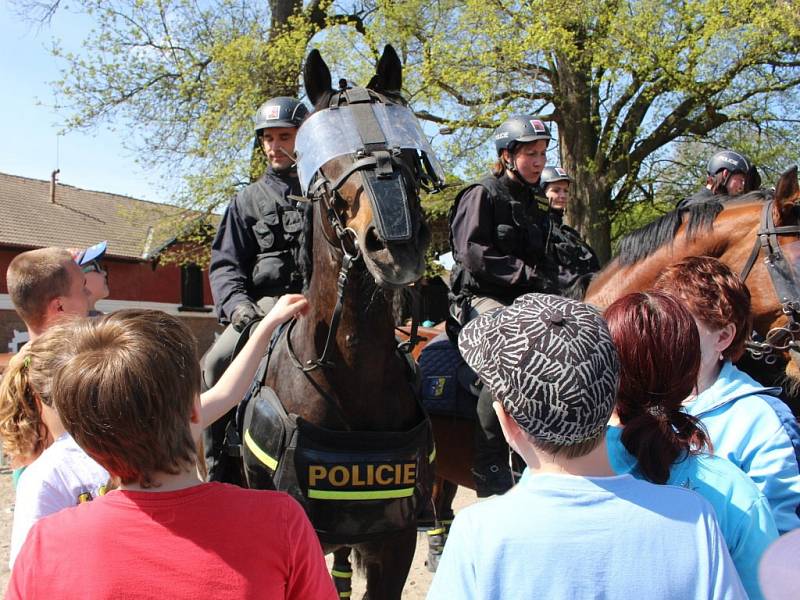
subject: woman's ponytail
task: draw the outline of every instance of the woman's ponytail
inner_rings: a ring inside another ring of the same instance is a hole
[[[616,410],[623,427],[621,439],[624,446],[637,460],[639,469],[647,480],[660,484],[666,483],[673,463],[687,453],[696,453],[710,446],[708,436],[697,419],[681,411],[682,402],[695,388],[700,362],[699,334],[691,314],[673,296],[660,292],[630,294],[619,299],[606,309],[605,316],[620,357],[621,371]]]
[[[41,418],[37,397],[30,383],[31,359],[28,350],[24,349],[13,357],[0,380],[0,439],[2,443],[3,452],[17,461],[28,462],[40,454],[43,449],[47,436],[47,430]]]

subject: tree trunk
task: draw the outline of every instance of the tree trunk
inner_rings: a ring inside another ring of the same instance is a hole
[[[603,177],[597,172],[595,158],[600,138],[600,120],[597,114],[597,104],[598,91],[592,81],[591,66],[572,63],[567,56],[556,55],[557,68],[552,75],[552,86],[555,91],[554,108],[554,119],[558,125],[561,164],[574,180],[571,186],[571,198],[567,209],[566,220],[582,234],[604,264],[611,255],[610,241],[611,225],[609,217],[611,190]]]
[[[302,0],[269,0],[271,12],[271,32],[276,30],[287,24],[289,17],[296,12],[302,10]]]
[[[285,72],[276,72],[276,66],[266,61],[259,66],[260,72],[260,81],[263,82],[261,94],[263,102],[278,96],[299,97],[298,81],[301,68],[299,64]],[[289,17],[302,9],[302,0],[269,0],[271,15],[269,37],[271,41],[286,29]],[[265,171],[268,163],[262,150],[258,144],[254,143],[250,161],[250,183],[256,181]],[[258,107],[253,107],[254,114]]]
[[[579,158],[568,152],[563,152],[562,163],[564,169],[572,176],[574,181],[570,186],[571,196],[566,217],[567,222],[580,232],[589,245],[595,250],[602,264],[606,263],[611,257],[611,223],[608,210],[611,198],[611,191],[592,170],[579,167]]]

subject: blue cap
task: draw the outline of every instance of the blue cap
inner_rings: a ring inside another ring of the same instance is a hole
[[[103,241],[88,248],[78,255],[75,261],[76,261],[79,266],[85,265],[95,260],[102,258],[106,251],[108,242],[107,241]]]

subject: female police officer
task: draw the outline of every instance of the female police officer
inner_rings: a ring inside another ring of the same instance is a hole
[[[554,226],[551,237],[552,252],[558,264],[558,285],[560,294],[580,301],[589,282],[589,275],[599,270],[599,261],[593,249],[584,241],[576,230],[563,222],[564,212],[569,201],[571,178],[562,167],[546,166],[541,174],[540,185],[548,201],[550,216]]]
[[[546,162],[546,150],[552,135],[544,122],[532,116],[518,116],[507,119],[493,135],[498,158],[491,175],[467,186],[458,194],[450,214],[450,239],[455,265],[451,274],[451,287],[454,316],[463,324],[485,311],[512,303],[516,297],[529,292],[545,292],[558,293],[558,265],[546,251],[552,224],[539,187],[541,174]],[[474,471],[477,495],[483,497],[506,491],[513,484],[507,458],[507,449],[492,406],[492,399],[487,389],[479,396],[478,407],[479,429],[476,433]]]

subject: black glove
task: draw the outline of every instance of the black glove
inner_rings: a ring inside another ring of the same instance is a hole
[[[258,305],[250,301],[244,301],[236,306],[231,316],[231,324],[236,331],[241,333],[249,325],[255,320],[262,318],[266,315]]]

